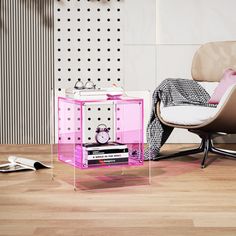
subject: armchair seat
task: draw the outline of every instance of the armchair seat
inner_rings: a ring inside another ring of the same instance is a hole
[[[186,125],[190,126],[199,125],[214,117],[218,109],[213,107],[193,106],[177,106],[163,107],[162,102],[160,105],[160,115],[162,119],[166,122],[178,125],[182,125],[186,126]]]
[[[162,101],[160,104],[160,112],[159,114],[162,120],[168,123],[174,124],[177,125],[190,126],[194,126],[203,124],[213,118],[219,111],[225,103],[231,91],[233,90],[234,86],[231,86],[226,92],[221,101],[217,106],[218,107],[208,107],[192,105],[178,106],[174,106],[164,107]],[[211,96],[219,83],[217,82],[198,82],[208,93]]]

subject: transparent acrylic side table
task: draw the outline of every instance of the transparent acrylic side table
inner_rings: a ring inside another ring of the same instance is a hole
[[[55,162],[63,169],[67,169],[63,173],[71,184],[73,181],[74,189],[81,187],[81,183],[87,183],[88,188],[92,188],[98,185],[97,181],[102,181],[101,186],[108,181],[111,187],[117,185],[117,181],[125,185],[130,185],[145,184],[150,182],[150,166],[147,167],[143,166],[144,162],[143,157],[144,157],[143,130],[143,99],[125,97],[121,99],[109,100],[94,100],[84,101],[62,97],[58,97],[58,161]],[[104,163],[94,166],[89,164],[85,149],[83,144],[89,144],[96,143],[95,137],[97,128],[99,124],[105,124],[109,128],[110,142],[114,142],[119,143],[128,147],[128,162],[124,163],[110,164]],[[134,174],[125,175],[127,171]]]

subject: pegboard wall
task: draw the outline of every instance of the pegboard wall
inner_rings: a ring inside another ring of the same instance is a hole
[[[114,133],[115,125],[114,111],[115,107],[113,102],[85,103],[78,103],[65,100],[60,97],[60,101],[58,109],[58,122],[59,142],[64,143],[78,143],[82,141],[83,136],[83,143],[92,143],[96,142],[95,137],[96,132],[98,125],[105,124],[109,131],[110,141],[119,140],[119,136],[115,137]],[[120,108],[117,108],[117,113]]]
[[[87,143],[92,143],[96,142],[95,137],[96,132],[98,125],[102,124],[106,125],[109,131],[110,141],[115,141],[114,134],[114,105],[110,104],[85,104],[83,107],[84,110],[83,115],[84,113],[83,134],[83,141]]]
[[[92,80],[98,87],[104,87],[116,84],[123,87],[122,69],[123,39],[123,19],[122,14],[123,0],[55,0],[54,12],[55,32],[55,37],[54,41],[55,49],[55,87],[59,92],[64,88],[73,87],[77,81],[81,81],[85,83]]]

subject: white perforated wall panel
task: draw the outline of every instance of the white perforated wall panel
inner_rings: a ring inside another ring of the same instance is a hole
[[[114,83],[118,85],[123,85],[122,71],[123,37],[122,5],[122,0],[56,0],[54,9],[55,29],[55,81],[56,87],[59,91],[63,88],[73,87],[76,81],[80,80],[84,82],[91,80],[99,87],[109,86]]]
[[[96,104],[92,103],[90,104],[86,103],[83,107],[84,111],[83,112],[84,115],[83,120],[84,118],[83,126],[84,124],[83,131],[83,135],[84,139],[83,140],[87,143],[96,142],[95,137],[97,127],[101,124],[105,124],[109,130],[109,134],[111,138],[110,142],[111,141],[114,141],[114,105],[110,102],[111,103],[100,104],[102,103]]]

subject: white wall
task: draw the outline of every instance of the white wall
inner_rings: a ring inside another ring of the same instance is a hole
[[[189,44],[201,44],[210,41],[216,41],[231,40],[236,38],[236,32],[235,28],[236,22],[235,14],[236,0],[163,0],[157,0],[157,39],[159,44],[180,44],[184,45]]]
[[[156,0],[125,0],[124,3],[125,4],[124,9],[124,66],[124,85],[126,90],[149,90],[153,91],[156,86]]]

